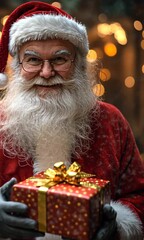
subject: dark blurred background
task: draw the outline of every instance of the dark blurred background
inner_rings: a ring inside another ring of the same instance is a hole
[[[144,0],[63,0],[56,2],[48,0],[43,2],[50,3],[65,10],[78,20],[86,25],[88,32],[90,46],[90,50],[88,56],[88,61],[93,61],[96,59],[102,63],[102,69],[100,74],[101,86],[97,85],[96,88],[96,94],[102,97],[103,100],[113,104],[119,108],[129,122],[133,130],[141,154],[143,155],[144,151],[144,74]],[[18,0],[7,0],[3,1],[0,1],[0,32],[7,16],[19,5],[30,1]]]

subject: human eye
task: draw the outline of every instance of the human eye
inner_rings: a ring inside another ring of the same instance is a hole
[[[54,65],[60,65],[65,64],[68,60],[68,58],[63,56],[58,56],[58,57],[51,59],[51,61],[50,62]]]
[[[39,58],[35,56],[26,56],[25,58],[25,62],[30,65],[34,66],[38,66],[38,65],[42,64],[42,59]]]

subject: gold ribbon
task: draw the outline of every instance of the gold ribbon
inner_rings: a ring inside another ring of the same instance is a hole
[[[82,178],[86,178],[93,177],[96,175],[86,173],[81,171],[81,166],[76,162],[72,163],[68,169],[67,171],[65,164],[62,162],[58,162],[54,164],[54,168],[52,170],[51,168],[47,169],[44,173],[44,178],[38,177],[34,177],[34,176],[30,178],[30,181],[36,181],[35,187],[39,187],[38,192],[38,218],[39,228],[38,226],[39,231],[46,232],[46,193],[48,189],[49,188],[63,182],[65,182],[72,185],[81,185],[81,186],[94,188],[99,190],[99,186],[93,183],[84,182],[80,181]]]
[[[72,185],[83,185],[83,182],[79,181],[83,178],[95,177],[94,176],[96,175],[86,173],[81,171],[81,166],[76,162],[72,163],[68,169],[67,171],[65,164],[62,162],[58,162],[54,164],[54,168],[52,170],[51,168],[47,169],[44,173],[44,178],[31,177],[30,180],[35,181],[36,181],[36,186],[39,187],[45,187],[49,188],[63,182],[65,182]],[[90,185],[89,186],[90,188]]]

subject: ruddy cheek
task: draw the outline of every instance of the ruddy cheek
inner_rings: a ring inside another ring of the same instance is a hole
[[[26,80],[24,81],[29,81],[33,79],[36,75],[37,74],[25,72],[23,69],[21,72],[21,76]]]

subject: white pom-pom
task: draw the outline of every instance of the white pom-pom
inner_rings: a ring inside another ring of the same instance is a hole
[[[0,74],[0,89],[4,89],[7,85],[8,81],[8,79],[6,75],[7,74],[1,73]]]

